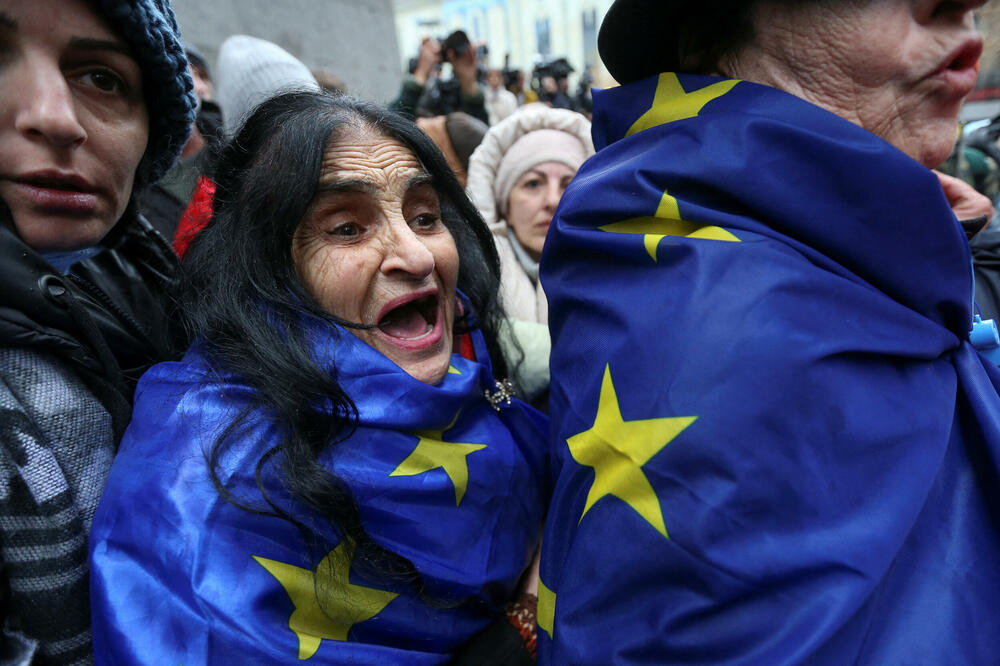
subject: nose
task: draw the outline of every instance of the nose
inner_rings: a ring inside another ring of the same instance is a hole
[[[564,189],[558,180],[550,180],[547,186],[545,196],[545,205],[547,210],[554,212],[557,207],[563,193]]]
[[[435,259],[433,254],[418,234],[414,232],[404,220],[400,219],[391,224],[391,236],[387,241],[387,246],[381,266],[382,272],[387,275],[399,274],[409,278],[421,280],[431,275],[435,266]]]
[[[31,62],[29,57],[22,64],[20,75],[15,79],[19,82],[14,123],[15,129],[23,135],[33,139],[42,139],[60,148],[83,143],[87,138],[87,133],[77,114],[76,102],[69,84],[56,63]]]

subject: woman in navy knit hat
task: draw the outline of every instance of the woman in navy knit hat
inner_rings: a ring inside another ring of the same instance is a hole
[[[86,538],[119,439],[129,417],[134,383],[146,367],[169,356],[172,336],[163,296],[177,265],[166,243],[135,210],[135,193],[154,181],[171,165],[188,135],[195,103],[174,15],[166,0],[0,0],[0,273],[5,277],[0,288],[0,522],[2,663],[92,664]]]

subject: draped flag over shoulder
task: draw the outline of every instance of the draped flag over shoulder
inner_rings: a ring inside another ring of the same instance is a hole
[[[272,464],[262,466],[262,481],[277,505],[321,538],[312,548],[291,522],[239,509],[222,497],[209,478],[206,456],[216,437],[250,401],[251,388],[210,365],[204,344],[196,344],[181,362],[155,366],[140,382],[133,420],[121,448],[95,520],[92,539],[92,591],[95,653],[101,664],[444,664],[452,651],[500,616],[535,548],[545,507],[547,423],[542,415],[516,401],[495,411],[483,394],[495,385],[488,365],[453,355],[451,368],[438,386],[423,384],[351,334],[317,323],[308,331],[321,365],[336,367],[340,384],[359,408],[359,426],[350,438],[331,447],[321,460],[351,487],[366,531],[383,546],[413,562],[426,587],[422,599],[408,583],[362,578],[352,543],[342,542],[322,517],[289,499]],[[255,480],[256,465],[281,435],[266,415],[257,412],[219,461],[219,482],[233,499],[260,511],[268,511]],[[474,334],[477,358],[486,358],[485,343]]]
[[[1000,650],[997,458],[1000,451],[1000,375],[969,344],[972,286],[968,246],[933,173],[869,132],[786,93],[746,82],[667,73],[595,95],[594,136],[599,152],[583,166],[563,197],[541,259],[541,279],[550,303],[554,491],[543,546],[539,592],[540,662],[546,664],[978,664],[995,663]]]

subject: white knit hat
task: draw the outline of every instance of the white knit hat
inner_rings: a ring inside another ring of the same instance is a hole
[[[217,100],[222,111],[224,129],[227,135],[233,135],[256,106],[279,93],[294,90],[320,90],[319,86],[309,69],[299,60],[278,45],[268,41],[245,35],[235,35],[225,39],[220,48],[217,67]]]
[[[575,172],[589,156],[585,146],[576,135],[561,130],[544,128],[528,132],[520,137],[504,154],[498,166],[494,189],[496,203],[499,213],[505,217],[509,196],[514,186],[521,176],[534,167],[547,162],[557,162],[567,165]]]

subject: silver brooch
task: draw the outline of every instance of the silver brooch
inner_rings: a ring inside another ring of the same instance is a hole
[[[485,390],[484,393],[486,399],[495,410],[499,413],[501,403],[510,406],[511,402],[511,398],[516,396],[514,385],[507,379],[495,381],[495,391]]]

